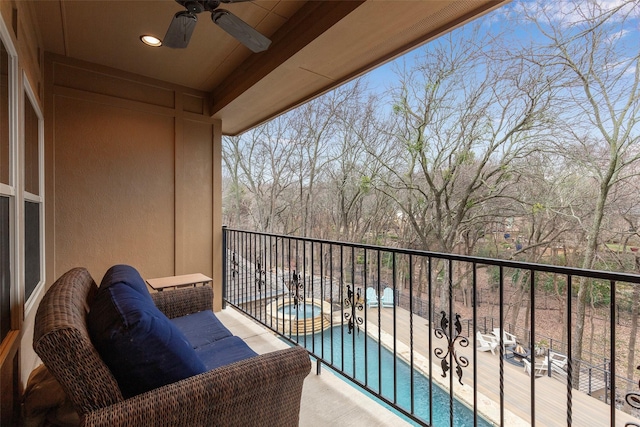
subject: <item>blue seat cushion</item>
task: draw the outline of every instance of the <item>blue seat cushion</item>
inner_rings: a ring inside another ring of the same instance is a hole
[[[170,320],[185,336],[193,348],[197,349],[221,339],[232,336],[232,334],[222,323],[213,312],[209,310],[203,311],[171,319]]]
[[[199,357],[205,365],[207,370],[211,370],[223,366],[246,359],[253,357],[257,355],[243,340],[236,336],[231,336],[214,342],[195,350]]]
[[[103,280],[90,309],[87,319],[87,324],[91,338],[98,352],[115,377],[125,398],[129,397],[205,372],[206,368],[185,336],[153,303],[150,297],[141,292],[137,287],[123,281],[119,274],[112,274],[109,280]]]

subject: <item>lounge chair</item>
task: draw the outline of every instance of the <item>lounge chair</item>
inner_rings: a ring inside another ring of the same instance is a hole
[[[533,368],[535,377],[541,377],[547,374],[549,362],[546,356],[543,362],[536,362]],[[532,368],[531,362],[527,359],[523,359],[523,363],[525,372],[527,372],[529,376],[531,376]]]
[[[394,305],[394,292],[392,288],[388,287],[384,289],[383,294],[381,299],[381,303],[382,307],[393,307]]]
[[[552,371],[558,373],[559,375],[566,376],[567,372],[566,373],[566,368],[568,360],[568,356],[560,353],[550,352],[549,355],[550,366]]]
[[[511,346],[515,346],[517,343],[517,339],[515,335],[507,332],[503,329],[503,348],[506,353],[506,347]],[[500,328],[494,328],[492,333],[496,338],[500,343]]]
[[[366,287],[366,303],[367,307],[378,307],[379,302],[377,294],[374,288],[370,287]]]
[[[484,351],[491,351],[495,355],[495,351],[499,344],[499,343],[494,336],[487,334],[483,334],[479,331],[477,331],[476,338],[478,342],[477,350]]]

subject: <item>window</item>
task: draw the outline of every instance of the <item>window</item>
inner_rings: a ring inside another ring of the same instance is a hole
[[[10,303],[11,299],[10,250],[10,233],[9,216],[10,212],[9,203],[9,198],[5,196],[0,196],[0,311],[1,315],[0,320],[0,341],[3,340],[11,329],[11,307]]]
[[[10,152],[9,129],[9,57],[8,53],[0,39],[0,184],[10,185],[9,176],[10,178]]]
[[[35,97],[25,76],[24,81],[25,90],[24,105],[24,142],[23,146],[24,158],[24,173],[23,177],[24,187],[24,292],[24,297],[27,304],[36,289],[43,281],[44,276],[43,271],[43,199],[41,194],[42,160],[43,145],[41,140],[42,132],[42,118],[35,101]]]
[[[25,250],[25,300],[28,300],[41,280],[40,233],[40,203],[37,203],[25,200],[25,240],[24,244]]]
[[[12,276],[14,259],[13,255],[15,204],[15,183],[13,177],[13,167],[15,163],[15,146],[11,133],[11,124],[15,114],[13,107],[13,59],[3,41],[7,37],[1,37],[5,35],[4,28],[0,26],[0,342],[4,340],[12,328],[12,299],[15,277]]]

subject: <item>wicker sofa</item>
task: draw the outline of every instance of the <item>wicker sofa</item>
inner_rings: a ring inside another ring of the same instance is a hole
[[[82,425],[93,426],[174,426],[178,425],[191,426],[209,425],[224,426],[298,426],[301,395],[304,378],[308,375],[311,366],[308,354],[302,347],[296,347],[256,356],[202,373],[125,399],[114,376],[92,343],[87,326],[87,312],[99,289],[87,270],[83,268],[75,268],[61,276],[48,290],[40,305],[36,316],[33,345],[36,352],[61,385],[79,413]],[[205,286],[151,294],[155,304],[169,319],[212,309],[213,293],[211,287]]]

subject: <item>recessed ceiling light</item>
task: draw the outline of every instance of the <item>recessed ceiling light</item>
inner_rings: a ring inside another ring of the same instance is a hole
[[[155,47],[159,47],[162,46],[162,41],[156,37],[155,36],[147,35],[142,35],[141,37],[140,35],[140,40],[145,44],[149,46]]]

